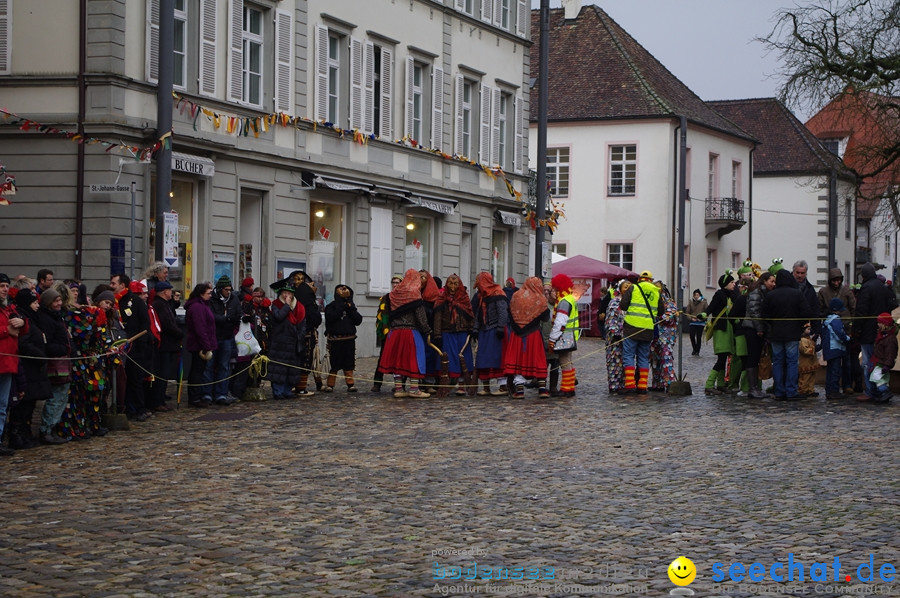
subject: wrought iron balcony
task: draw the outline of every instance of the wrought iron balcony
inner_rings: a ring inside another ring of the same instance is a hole
[[[716,231],[719,238],[733,231],[741,229],[746,222],[744,214],[744,201],[734,198],[707,198],[705,208],[705,220],[707,236]]]

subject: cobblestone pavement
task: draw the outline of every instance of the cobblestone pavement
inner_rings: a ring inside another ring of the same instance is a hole
[[[394,400],[388,393],[318,394],[311,398],[165,413],[104,438],[24,451],[3,460],[0,593],[5,596],[256,596],[623,595],[665,596],[674,588],[665,571],[669,563],[682,553],[695,563],[699,574],[691,586],[698,596],[900,594],[900,581],[882,587],[878,569],[888,562],[899,568],[898,407],[816,399],[787,403],[702,395],[702,385],[713,358],[706,346],[704,357],[683,359],[694,396],[629,398],[607,396],[602,342],[590,338],[578,346],[578,397],[540,401],[490,397]],[[764,565],[765,581],[716,589],[712,579],[714,562],[727,573],[733,562]],[[775,583],[768,574],[774,562],[787,563],[789,556],[804,566],[805,581]],[[810,580],[813,562],[826,564],[829,583]],[[202,421],[210,412],[245,418],[228,421]],[[835,558],[851,582],[833,582]],[[474,562],[481,582],[448,578],[460,572],[471,578]],[[363,358],[356,369],[363,379],[375,362]],[[874,580],[868,580],[869,554],[873,555]],[[495,579],[521,574],[538,580]]]

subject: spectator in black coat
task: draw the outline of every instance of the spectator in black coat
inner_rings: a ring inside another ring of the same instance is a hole
[[[812,314],[817,315],[820,310],[818,296],[816,289],[808,280],[807,276],[808,270],[808,263],[804,260],[798,260],[793,265],[792,270],[792,274],[797,286],[807,303]],[[821,322],[818,318],[810,321],[812,335],[816,340],[821,332]]]
[[[237,356],[235,337],[241,318],[241,303],[239,297],[233,291],[233,287],[229,276],[223,275],[217,280],[215,290],[209,304],[213,312],[216,326],[216,335],[218,346],[213,356],[214,402],[221,405],[228,405],[239,400],[230,394],[229,389],[231,370],[231,360]]]
[[[47,358],[58,358],[58,361],[48,360],[47,371],[51,386],[51,395],[44,404],[40,429],[41,441],[47,444],[59,444],[68,440],[53,434],[54,427],[59,423],[68,400],[72,365],[69,359],[72,353],[72,349],[68,329],[62,313],[62,296],[52,288],[42,291],[36,321],[45,338],[45,350]]]
[[[326,306],[325,311],[326,335],[330,360],[330,369],[323,392],[332,392],[335,386],[337,372],[343,369],[348,392],[357,392],[353,372],[355,368],[355,349],[356,329],[362,322],[362,318],[353,301],[353,291],[347,285],[338,285],[335,290],[333,301]]]
[[[145,387],[144,382],[152,368],[152,346],[148,305],[130,290],[131,279],[123,273],[111,276],[110,286],[116,296],[120,319],[127,338],[132,338],[142,332],[146,333],[132,342],[127,354],[127,359],[125,364],[126,380],[125,413],[129,419],[142,422],[151,415],[145,404]]]
[[[816,314],[796,285],[796,281],[790,273],[782,269],[777,272],[775,280],[775,288],[767,293],[763,301],[762,312],[769,325],[768,339],[772,348],[772,358],[775,398],[781,400],[798,398],[798,387],[799,341],[804,329],[805,323]]]
[[[863,377],[865,394],[857,398],[864,401],[879,395],[874,385],[869,379],[873,366],[871,362],[877,330],[877,316],[882,313],[889,313],[897,307],[897,299],[892,289],[886,286],[876,277],[875,268],[871,263],[865,263],[859,271],[863,281],[857,297],[855,317],[852,328],[853,339],[860,343],[862,357]]]
[[[147,406],[154,411],[170,411],[169,407],[165,404],[167,381],[176,379],[182,347],[182,330],[176,321],[175,312],[171,301],[172,285],[167,281],[160,281],[155,284],[155,295],[152,302],[152,306],[160,325],[160,341],[154,365],[154,375],[155,379],[152,386],[152,394]]]

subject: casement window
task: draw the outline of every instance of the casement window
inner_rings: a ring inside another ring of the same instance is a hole
[[[547,148],[547,157],[546,174],[549,185],[549,191],[550,195],[557,198],[562,197],[567,197],[569,194],[569,172],[570,152],[569,148]]]
[[[733,160],[732,165],[731,196],[729,197],[736,199],[741,199],[741,163]]]
[[[717,282],[715,274],[716,270],[716,251],[713,249],[707,249],[705,272],[705,283],[707,288],[717,288]]]
[[[408,63],[412,69],[408,74],[408,102],[407,115],[408,119],[407,130],[407,135],[417,141],[423,141],[423,124],[425,105],[425,96],[424,83],[427,72],[427,66],[414,60],[410,59]]]
[[[262,25],[263,12],[246,4],[243,8],[242,41],[242,54],[241,77],[242,85],[241,98],[243,102],[252,106],[262,107],[263,95],[263,29]]]
[[[731,252],[731,268],[736,271],[742,267],[742,260],[740,252]]]
[[[443,149],[443,123],[444,73],[442,69],[427,61],[408,56],[406,63],[406,109],[405,136],[424,146],[430,145],[432,149]]]
[[[718,197],[718,155],[714,154],[709,154],[708,171],[708,192],[707,197],[711,199]]]
[[[10,74],[11,70],[11,51],[12,41],[11,37],[12,27],[12,4],[13,0],[0,0],[0,74]]]
[[[509,110],[511,103],[511,95],[500,91],[496,90],[499,99],[497,103],[497,115],[495,119],[496,124],[497,140],[496,163],[503,168],[507,168],[508,149],[510,145],[508,137],[510,130],[508,123]]]
[[[494,24],[497,26],[507,31],[510,27],[510,0],[495,0],[494,9]]]
[[[456,99],[455,106],[455,139],[454,150],[456,154],[465,157],[472,157],[475,137],[473,128],[475,123],[477,105],[477,82],[457,74],[455,90]]]
[[[359,119],[355,124],[361,124],[361,111],[353,116],[356,106],[350,108],[350,97],[351,77],[343,74],[352,69],[357,72],[354,82],[361,86],[361,77],[365,70],[362,64],[362,46],[354,44],[359,50],[356,54],[347,42],[347,36],[326,26],[316,25],[316,52],[315,59],[316,81],[314,116],[317,121],[323,120],[339,126],[350,126],[353,119]]]
[[[456,10],[464,13],[471,16],[474,16],[475,0],[456,0],[455,4]]]
[[[609,155],[609,195],[634,195],[636,188],[636,145],[611,145]]]
[[[173,88],[177,90],[185,90],[187,78],[187,51],[189,39],[186,0],[174,0],[173,47]],[[146,57],[145,71],[148,81],[154,83],[158,83],[160,5],[159,0],[150,0],[147,4],[148,51]]]
[[[393,253],[392,249],[393,229],[393,211],[387,208],[370,206],[369,243],[369,277],[368,290],[372,293],[384,293],[390,291],[390,281],[393,269]]]
[[[611,243],[607,245],[607,261],[611,264],[630,270],[633,270],[633,244],[629,243]]]
[[[568,251],[567,246],[568,248],[568,242],[555,242],[551,244],[551,251],[561,256],[566,257]]]
[[[340,123],[340,118],[341,96],[340,90],[341,86],[341,54],[342,38],[336,34],[329,33],[327,40],[327,76],[328,80],[327,99],[326,120],[333,123]]]

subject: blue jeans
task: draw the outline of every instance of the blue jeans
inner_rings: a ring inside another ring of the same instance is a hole
[[[292,394],[293,384],[275,383],[273,381],[272,385],[273,397],[286,398],[291,397]]]
[[[827,361],[826,378],[826,395],[840,394],[842,389],[841,388],[840,383],[843,373],[845,357],[842,356],[831,359]]]
[[[623,362],[624,366],[628,366],[646,369],[649,369],[649,360],[650,342],[644,341],[638,341],[633,338],[626,338],[623,342]]]
[[[54,426],[59,423],[66,406],[70,387],[70,383],[58,385],[52,385],[52,396],[46,400],[42,413],[42,419],[40,429],[41,435],[51,433]]]
[[[871,364],[871,358],[874,348],[874,344],[861,344],[863,375],[865,394],[871,397],[878,397],[879,394],[875,386],[869,379],[873,368]]]
[[[233,338],[218,341],[218,347],[214,353],[213,359],[214,367],[212,380],[216,381],[214,388],[214,393],[215,397],[226,396],[229,394],[229,389],[231,370],[231,359],[236,356],[236,344]]]
[[[9,373],[5,374],[0,374],[0,438],[2,438],[7,418],[7,414],[10,392],[11,392],[13,377],[13,373]]]
[[[799,341],[790,341],[786,342],[770,342],[772,349],[772,360],[775,396],[780,398],[797,396],[798,388],[798,375]]]

